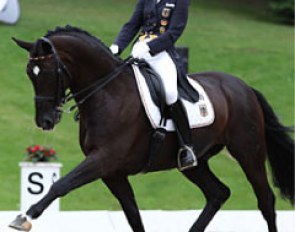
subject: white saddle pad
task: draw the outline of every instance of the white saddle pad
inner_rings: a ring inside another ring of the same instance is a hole
[[[211,103],[206,93],[201,85],[196,81],[188,77],[190,83],[198,92],[200,97],[198,102],[194,103],[184,100],[186,99],[181,99],[186,109],[188,115],[189,123],[191,128],[195,128],[207,126],[213,123],[215,117],[213,108]],[[153,128],[157,128],[162,127],[169,131],[175,131],[174,125],[171,119],[167,120],[166,126],[159,125],[161,118],[160,110],[154,103],[150,94],[150,92],[146,82],[137,65],[132,65],[135,75],[135,77],[139,91],[142,103]]]

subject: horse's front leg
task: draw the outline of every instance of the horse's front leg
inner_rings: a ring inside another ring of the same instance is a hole
[[[134,232],[145,232],[144,227],[141,219],[140,214],[135,198],[132,188],[127,178],[128,177],[120,177],[116,178],[108,179],[103,179],[103,180],[108,187],[116,198],[117,198],[120,203],[129,223]]]
[[[38,202],[30,207],[26,214],[26,218],[30,219],[34,219],[38,218],[49,205],[56,199],[67,194],[72,190],[91,182],[101,177],[102,177],[102,163],[103,163],[99,156],[94,154],[86,157],[84,161],[79,164],[76,168],[53,184],[50,189],[48,193]],[[18,216],[18,218],[10,224],[10,227],[23,231],[30,231],[30,223],[23,217]]]

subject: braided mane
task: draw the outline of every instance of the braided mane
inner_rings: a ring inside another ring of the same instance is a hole
[[[72,25],[66,25],[65,27],[61,27],[57,26],[54,30],[48,30],[47,35],[46,33],[45,37],[48,37],[61,34],[69,34],[67,33],[76,34],[80,34],[85,35],[91,37],[101,43],[102,43],[101,41],[92,35],[88,32],[80,28],[71,26]]]
[[[109,48],[99,39],[88,32],[80,28],[71,26],[72,25],[67,25],[63,27],[57,27],[53,30],[49,30],[45,36],[47,38],[57,35],[70,35],[80,39],[84,41],[86,41],[104,48],[110,53],[111,53]]]

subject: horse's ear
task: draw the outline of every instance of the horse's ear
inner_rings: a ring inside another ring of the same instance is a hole
[[[12,36],[12,40],[16,42],[17,45],[26,50],[27,50],[29,53],[32,48],[34,44],[34,43],[27,42],[19,40],[13,37]]]
[[[46,55],[52,54],[53,52],[52,44],[47,41],[43,39],[41,39],[41,46],[44,53]]]

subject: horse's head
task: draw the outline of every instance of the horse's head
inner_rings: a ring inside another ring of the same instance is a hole
[[[35,93],[35,107],[36,113],[35,117],[36,125],[44,130],[51,130],[60,121],[61,115],[60,107],[62,106],[65,100],[65,91],[67,83],[67,78],[69,74],[59,56],[54,46],[50,40],[46,38],[42,38],[33,43],[26,42],[13,38],[14,41],[22,48],[29,52],[29,59],[26,72],[32,82]]]

